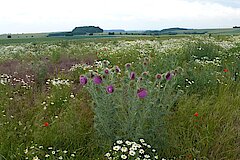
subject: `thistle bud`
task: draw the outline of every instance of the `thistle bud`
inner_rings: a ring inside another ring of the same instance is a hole
[[[172,79],[172,75],[171,72],[168,72],[165,77],[166,77],[166,81],[167,79],[168,81]]]
[[[160,80],[162,77],[162,75],[160,74],[156,74],[155,78]]]
[[[131,72],[130,75],[130,79],[133,80],[137,77],[136,76],[135,72]]]

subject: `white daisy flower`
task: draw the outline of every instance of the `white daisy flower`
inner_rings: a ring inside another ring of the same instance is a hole
[[[150,155],[144,155],[145,158],[150,158]]]
[[[129,155],[133,156],[137,153],[135,151],[131,150],[129,151]]]
[[[119,146],[114,146],[113,149],[115,151],[117,151],[121,149],[121,147]]]
[[[121,155],[122,160],[123,159],[127,159],[127,156],[125,155]]]
[[[121,150],[123,152],[127,152],[128,150],[128,148],[126,147],[122,147]]]
[[[139,152],[140,154],[144,154],[142,153],[146,152],[142,149],[140,149]]]
[[[117,140],[116,143],[118,144],[122,144],[124,142],[121,140]]]

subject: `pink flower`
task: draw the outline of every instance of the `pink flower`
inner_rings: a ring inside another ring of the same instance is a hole
[[[104,73],[108,75],[109,73],[109,69],[105,69],[104,72]]]
[[[107,93],[113,93],[114,91],[114,87],[111,85],[107,86],[106,89]]]
[[[146,89],[142,88],[140,88],[139,90],[138,88],[137,95],[140,99],[141,99],[146,97],[148,93]]]
[[[96,85],[97,83],[97,85],[102,83],[102,78],[99,76],[95,76],[93,77],[93,81]]]
[[[84,76],[80,76],[79,81],[80,79],[80,84],[83,85],[87,84],[87,77]]]

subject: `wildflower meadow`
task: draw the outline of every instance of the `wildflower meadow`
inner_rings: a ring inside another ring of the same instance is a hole
[[[178,36],[160,37],[162,36],[79,40],[58,39],[48,42],[42,41],[31,43],[30,42],[0,44],[0,160],[40,160],[44,159],[55,160],[89,160],[119,159],[140,160],[154,159],[167,160],[190,160],[194,159],[213,160],[235,160],[240,159],[240,45],[240,36],[222,36],[191,35],[182,37]]]

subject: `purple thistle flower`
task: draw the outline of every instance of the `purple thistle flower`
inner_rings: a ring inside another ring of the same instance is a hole
[[[168,81],[172,79],[172,74],[169,72],[168,72],[165,77],[166,77],[166,81],[167,79]]]
[[[114,87],[111,85],[107,86],[106,89],[107,93],[113,93],[114,91]]]
[[[97,85],[102,83],[102,78],[99,76],[95,76],[93,77],[93,81],[96,85],[97,83]]]
[[[130,79],[133,80],[134,80],[136,76],[135,72],[131,72],[130,75]]]
[[[140,88],[139,90],[138,88],[137,95],[140,99],[141,99],[146,97],[148,93],[146,89],[142,88]]]
[[[87,84],[87,77],[81,75],[79,79],[80,80],[80,84],[83,85]]]
[[[109,69],[105,69],[104,72],[104,73],[108,75],[109,73]]]

